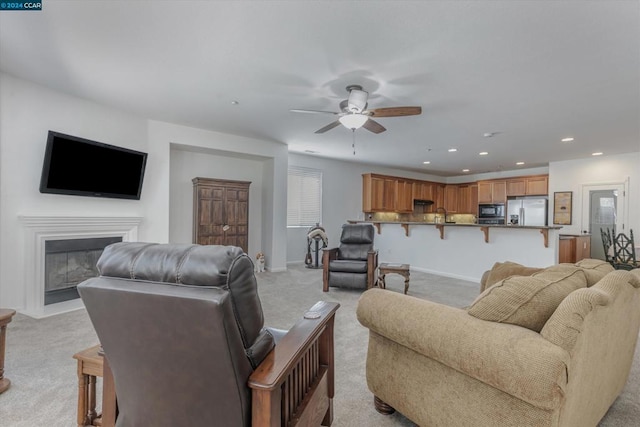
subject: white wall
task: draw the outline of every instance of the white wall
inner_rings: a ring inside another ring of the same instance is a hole
[[[160,218],[168,220],[165,227],[169,241],[184,242],[191,241],[192,205],[192,196],[191,178],[196,176],[251,181],[250,192],[249,254],[262,250],[266,255],[268,268],[273,271],[285,270],[286,266],[286,240],[280,237],[286,235],[287,148],[284,144],[242,137],[162,122],[149,121],[149,144],[164,162],[162,179],[167,182],[166,200],[159,196],[154,208],[167,213]],[[185,190],[189,193],[187,210],[185,206],[175,207],[179,203],[185,205]],[[151,212],[149,216],[159,215]]]
[[[151,160],[148,167],[140,201],[45,194],[39,193],[39,183],[48,131],[53,130],[102,142],[147,152],[147,120],[135,116],[53,91],[0,72],[0,305],[18,308],[24,306],[24,229],[18,219],[20,215],[99,216],[146,216],[145,201],[156,190],[153,176],[155,168]],[[139,231],[140,239],[153,238],[143,221]]]
[[[363,219],[362,204],[362,174],[369,173],[375,173],[441,182],[445,180],[441,177],[372,165],[328,159],[314,156],[289,153],[289,165],[313,168],[323,171],[322,216],[322,225],[326,230],[329,241],[329,247],[335,247],[339,245],[341,226],[349,219]],[[307,243],[306,238],[308,227],[301,228],[287,228],[287,262],[303,262],[307,249]]]
[[[618,183],[625,183],[627,192],[625,209],[626,227],[633,229],[636,236],[640,236],[640,152],[611,156],[599,156],[586,159],[557,162],[550,162],[549,171],[549,179],[550,211],[553,211],[553,192],[573,191],[572,210],[572,224],[564,227],[562,233],[577,234],[588,228],[588,224],[582,224],[583,208],[582,191],[583,185],[594,185]]]
[[[249,194],[249,225],[248,254],[254,254],[261,250],[262,244],[262,205],[263,189],[262,189],[264,161],[238,158],[202,152],[193,151],[180,147],[171,149],[170,217],[170,233],[169,240],[173,243],[191,243],[193,226],[193,189],[192,178],[197,177],[250,181]]]
[[[138,234],[139,240],[164,243],[173,238],[186,242],[185,226],[192,221],[191,214],[180,210],[172,217],[171,189],[178,188],[173,197],[182,204],[184,195],[178,189],[185,179],[172,184],[172,175],[183,178],[194,172],[183,157],[177,156],[172,168],[171,146],[182,145],[205,151],[201,160],[192,158],[202,172],[211,176],[217,170],[231,178],[252,180],[251,206],[254,217],[250,228],[250,250],[262,249],[268,254],[269,266],[273,271],[286,269],[286,213],[287,147],[283,144],[245,138],[149,120],[45,88],[0,72],[0,306],[22,309],[25,305],[24,229],[17,218],[21,215],[94,216],[137,216],[143,218]],[[102,142],[147,152],[148,156],[141,201],[87,197],[41,194],[38,189],[48,129]],[[231,164],[239,168],[231,175]],[[189,189],[189,208],[192,203]]]

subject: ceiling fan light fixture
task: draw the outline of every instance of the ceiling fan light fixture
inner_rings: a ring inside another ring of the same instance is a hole
[[[358,129],[364,125],[368,119],[368,116],[360,114],[348,114],[339,118],[340,123],[349,129],[353,130]]]

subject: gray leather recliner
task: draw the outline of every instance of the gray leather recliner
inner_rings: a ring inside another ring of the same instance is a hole
[[[354,289],[368,289],[374,286],[376,282],[376,274],[378,262],[378,252],[374,248],[374,242],[375,230],[372,224],[361,223],[357,224],[343,224],[342,229],[339,248],[325,249],[323,253],[323,291],[327,292],[330,287],[342,287]]]
[[[318,424],[330,425],[332,418],[333,376],[333,345],[332,326],[337,304],[320,302],[313,307],[314,316],[298,322],[291,330],[304,326],[306,335],[292,334],[265,327],[252,261],[239,247],[227,246],[179,245],[123,242],[108,246],[98,261],[100,276],[81,283],[78,289],[101,343],[113,374],[118,405],[117,427],[202,425],[215,426],[251,426],[257,417],[279,422],[294,415],[283,410],[284,405],[256,406],[266,400],[263,393],[273,393],[294,403],[305,398],[285,396],[289,370],[294,369],[310,384],[319,383],[332,386],[322,389],[309,388],[309,394],[319,393],[319,407],[314,408]],[[331,344],[309,346],[309,337],[312,343],[321,338]],[[306,364],[302,374],[298,363],[303,355]],[[308,367],[309,360],[317,360],[316,366]],[[264,413],[275,409],[278,413]],[[272,351],[276,345],[281,351]]]

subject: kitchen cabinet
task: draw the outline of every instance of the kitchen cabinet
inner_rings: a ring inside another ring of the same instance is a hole
[[[489,181],[478,181],[478,204],[489,203],[506,203],[506,180],[491,180]]]
[[[413,198],[420,200],[434,200],[434,184],[425,181],[421,182],[416,180],[413,185]]]
[[[363,174],[363,212],[392,211],[395,209],[395,194],[396,180],[391,177],[379,176],[368,174]]]
[[[506,182],[506,196],[520,196],[525,195],[526,185],[524,177],[513,179],[508,179]]]
[[[472,184],[462,184],[458,185],[458,204],[457,211],[458,213],[473,214],[477,214],[478,196],[478,187],[476,183]]]
[[[363,174],[363,212],[398,212],[405,213],[413,211],[414,188],[414,180],[381,175],[367,174]]]
[[[444,185],[444,207],[448,214],[458,213],[459,196],[458,191],[458,185]]]
[[[583,259],[591,257],[591,250],[590,245],[591,239],[591,235],[581,235],[577,236],[569,235],[559,235],[559,263],[575,263]]]
[[[548,195],[548,175],[536,175],[534,176],[526,176],[514,178],[510,178],[506,180],[506,195],[510,197],[513,196],[536,195]]]
[[[395,211],[403,213],[412,212],[413,210],[413,182],[409,180],[400,179],[396,180],[395,195]]]
[[[527,177],[526,182],[525,195],[548,195],[548,175],[537,176]]]
[[[193,184],[193,243],[204,245],[229,245],[241,247],[246,254],[248,250],[248,213],[249,191],[250,182],[203,178],[197,177],[192,180]]]

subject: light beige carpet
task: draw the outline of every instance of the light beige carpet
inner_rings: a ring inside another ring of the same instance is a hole
[[[73,312],[37,320],[18,314],[8,326],[5,374],[12,382],[11,388],[0,396],[0,427],[71,427],[76,425],[77,385],[76,362],[72,357],[75,352],[98,343],[85,310]],[[368,333],[356,320],[355,311],[360,292],[330,288],[330,292],[323,294],[321,282],[322,270],[305,269],[302,265],[293,265],[284,273],[258,273],[259,290],[267,325],[280,328],[290,328],[301,314],[319,300],[335,301],[341,304],[335,322],[336,395],[334,401],[334,427],[393,426],[415,426],[398,412],[388,417],[378,414],[373,407],[372,396],[366,387],[365,376],[365,362]],[[475,283],[436,276],[412,271],[409,294],[414,296],[458,307],[466,306],[478,295],[479,285]],[[631,376],[624,391],[601,422],[600,427],[621,427],[640,426],[640,351],[636,351]],[[403,278],[397,275],[388,275],[387,289],[399,292],[403,291]]]

